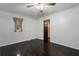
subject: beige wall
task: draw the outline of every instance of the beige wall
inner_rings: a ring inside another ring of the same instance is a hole
[[[71,47],[77,49],[79,49],[79,6],[77,7],[75,7],[64,11],[53,14],[49,16],[47,16],[38,20],[38,26],[37,31],[38,29],[37,34],[38,32],[38,38],[43,39],[43,20],[50,19],[51,23],[50,27],[51,26],[50,32],[51,38],[50,36],[51,40],[50,38],[51,42],[52,42],[66,46]]]
[[[29,40],[33,39],[37,37],[36,34],[35,30],[36,32],[36,21],[37,20],[26,17],[24,17],[23,16],[11,13],[2,11],[0,11],[0,25],[1,23],[0,28],[0,46],[8,45],[11,44],[20,42]],[[16,17],[17,16],[22,17],[24,18],[23,22],[23,26],[21,27],[23,27],[23,31],[21,32],[14,32],[14,22],[12,17]]]

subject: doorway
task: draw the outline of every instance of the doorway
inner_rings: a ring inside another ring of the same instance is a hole
[[[45,20],[43,21],[44,31],[44,55],[47,55],[45,56],[50,55],[50,19]]]

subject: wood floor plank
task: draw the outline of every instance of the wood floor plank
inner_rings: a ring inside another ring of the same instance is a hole
[[[22,56],[44,56],[43,53],[44,53],[43,49],[44,51],[43,46],[43,40],[38,39],[34,39],[34,40],[22,42],[14,44],[1,47],[0,48],[0,56],[17,56],[18,54]],[[53,43],[51,43],[50,48],[50,56],[79,56],[79,50],[74,49],[60,45]]]

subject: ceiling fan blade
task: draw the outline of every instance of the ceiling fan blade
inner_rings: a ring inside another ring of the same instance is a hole
[[[56,5],[56,3],[45,3],[45,5],[52,6]]]
[[[25,7],[27,7],[29,8],[35,5],[29,5]]]

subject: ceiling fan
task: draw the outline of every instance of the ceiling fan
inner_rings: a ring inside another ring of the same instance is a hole
[[[30,8],[34,6],[39,6],[40,8],[40,12],[43,12],[43,7],[46,6],[55,6],[57,4],[55,3],[32,3],[28,5],[25,7]]]

